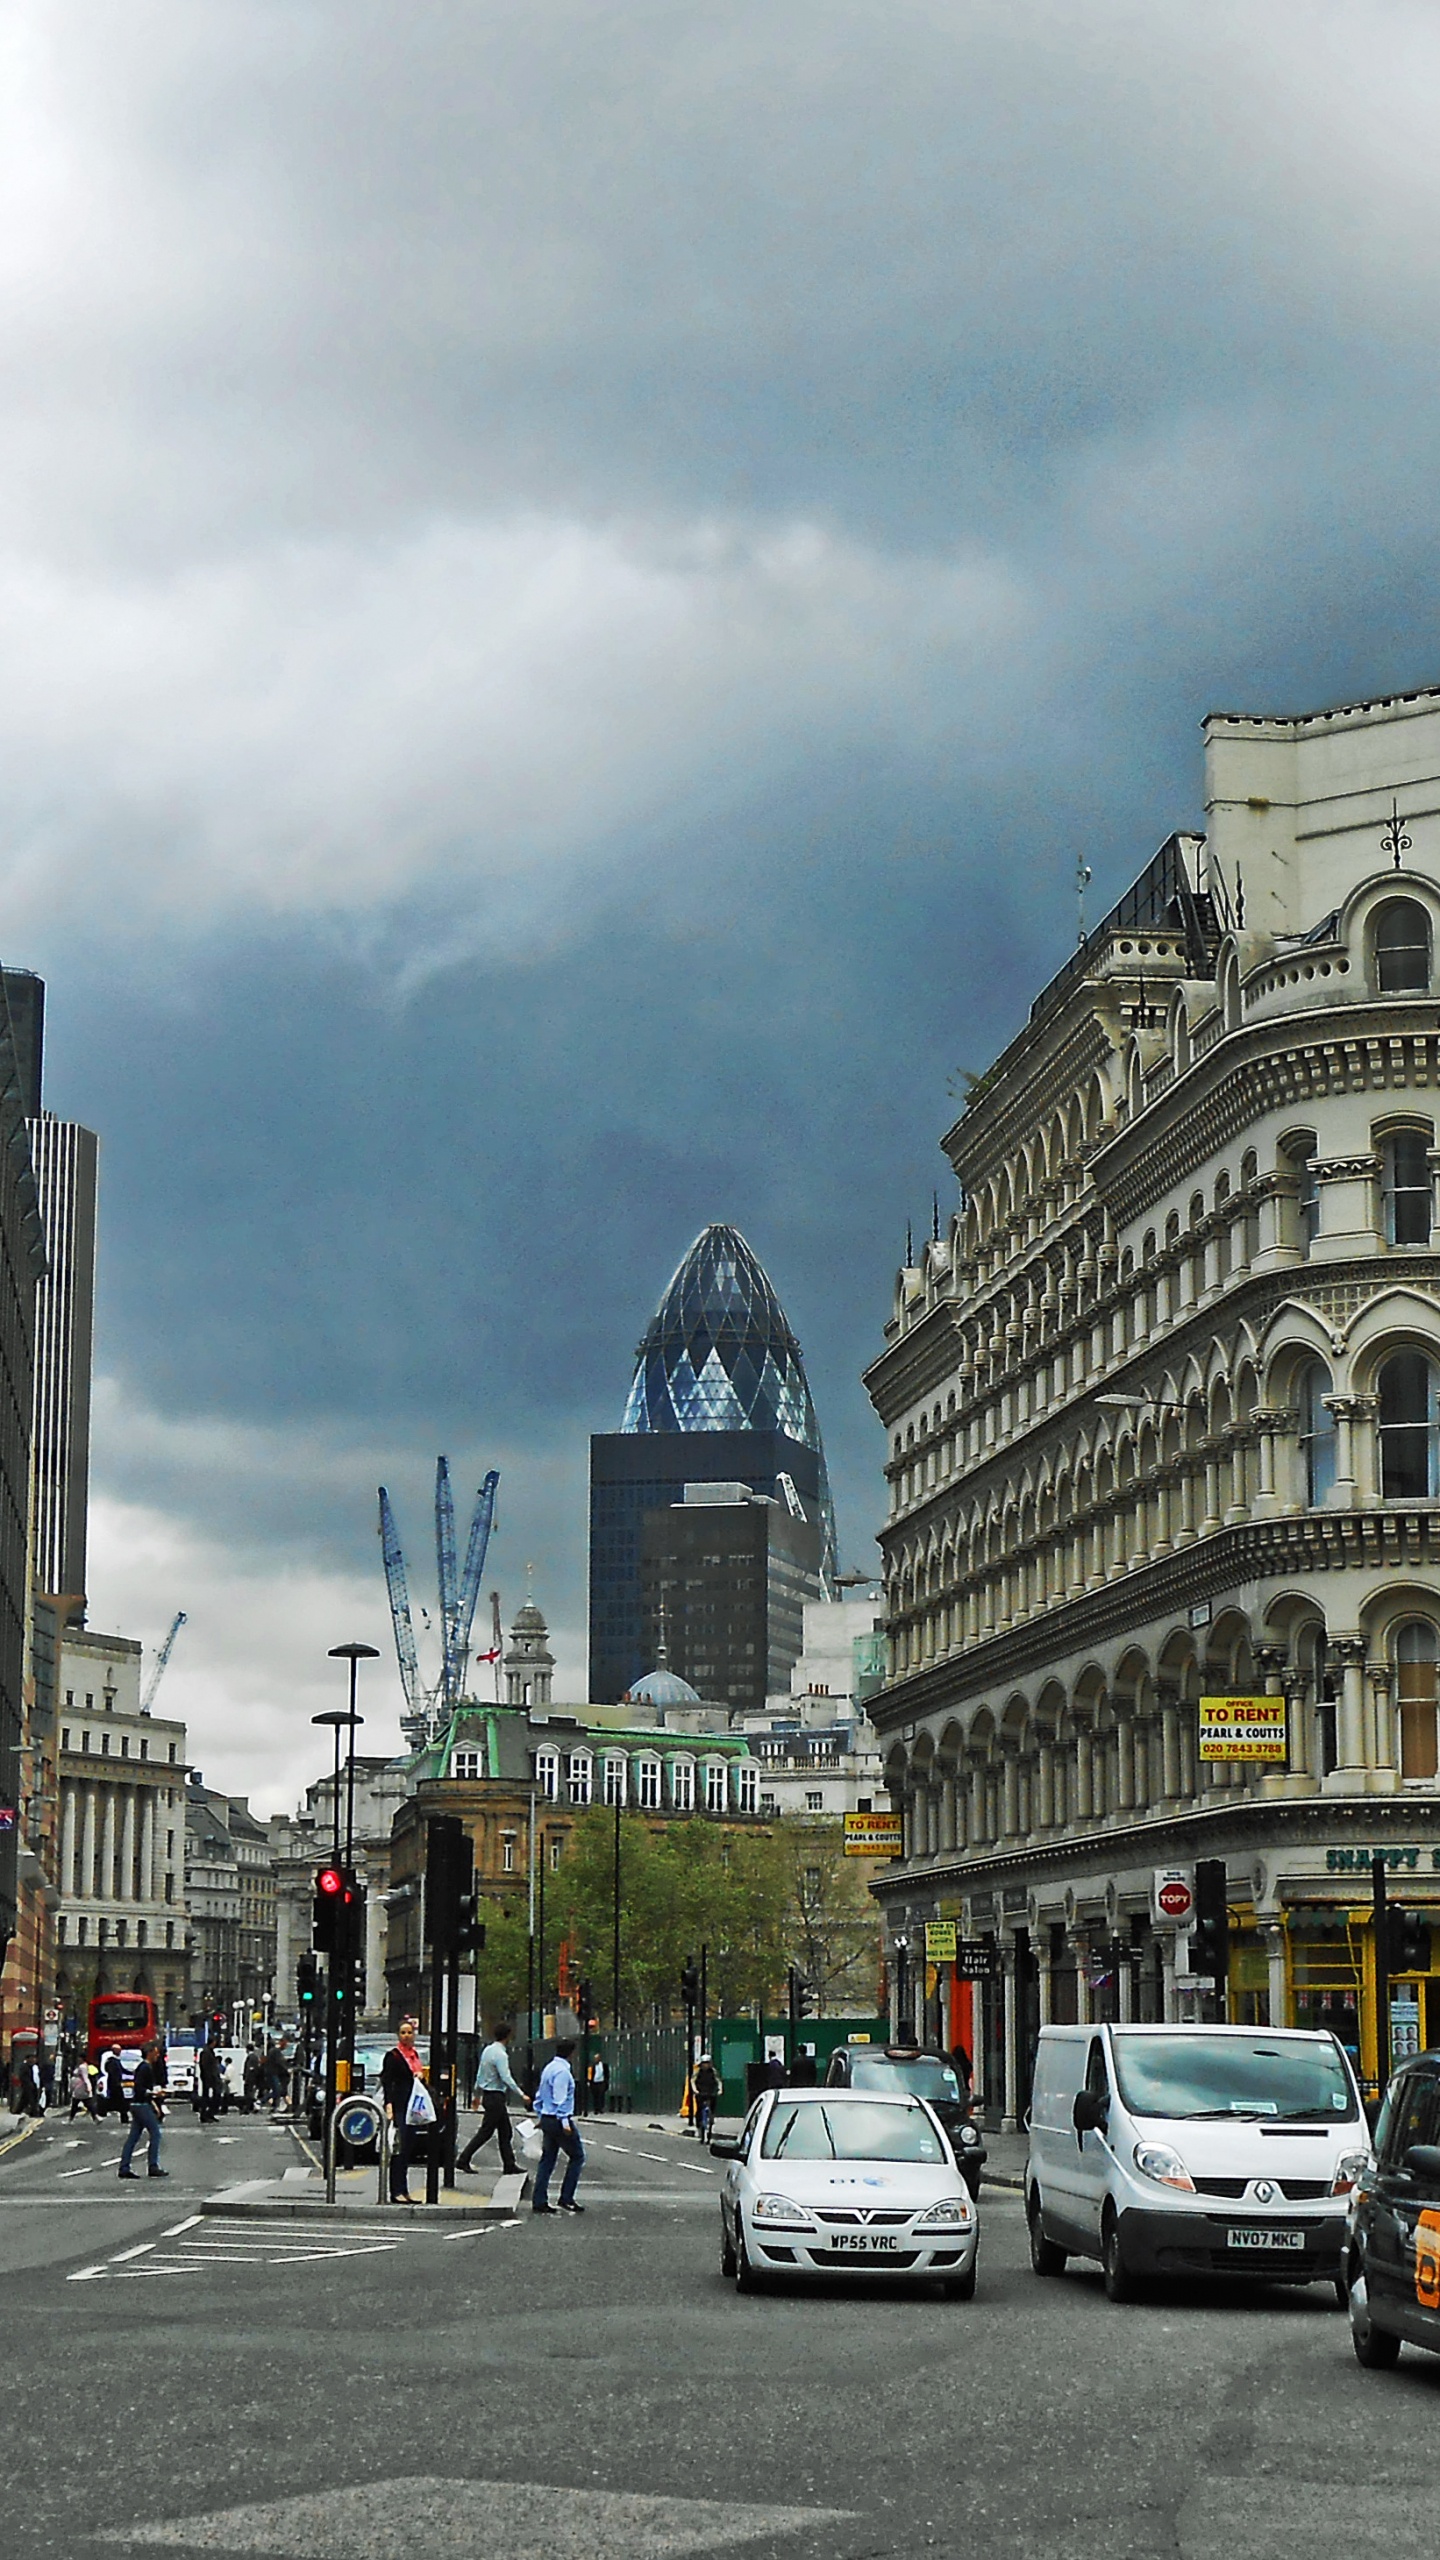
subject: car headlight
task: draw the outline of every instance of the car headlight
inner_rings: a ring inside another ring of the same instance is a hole
[[[753,2220],[769,2224],[808,2227],[813,2223],[813,2217],[809,2211],[782,2194],[763,2193],[754,2200],[751,2210]]]
[[[1345,2154],[1337,2164],[1330,2192],[1333,2196],[1347,2194],[1355,2187],[1369,2163],[1370,2154],[1364,2150]]]
[[[1142,2174],[1155,2181],[1185,2192],[1196,2193],[1193,2179],[1179,2155],[1169,2147],[1157,2144],[1138,2144],[1133,2151],[1134,2163]]]
[[[924,2210],[915,2225],[916,2230],[934,2226],[951,2226],[969,2224],[974,2217],[974,2210],[967,2197],[956,2196],[943,2198]]]

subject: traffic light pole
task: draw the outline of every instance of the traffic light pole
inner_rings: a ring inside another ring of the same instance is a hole
[[[1372,1884],[1374,1936],[1377,2098],[1383,2099],[1390,2075],[1391,2061],[1390,1977],[1390,1943],[1387,1866],[1383,1853],[1377,1851],[1372,1858]]]

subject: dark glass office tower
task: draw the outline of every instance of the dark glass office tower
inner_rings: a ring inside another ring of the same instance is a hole
[[[820,1571],[826,1577],[835,1569],[833,1513],[821,1439],[799,1347],[768,1278],[736,1229],[711,1225],[696,1241],[674,1275],[642,1340],[621,1431],[591,1438],[590,1697],[596,1703],[617,1701],[653,1662],[641,1588],[641,1536],[644,1514],[684,1503],[685,1484],[736,1483],[789,1505],[788,1486],[820,1533]]]
[[[707,1701],[721,1702],[733,1712],[761,1710],[768,1696],[788,1691],[791,1671],[803,1648],[803,1602],[819,1596],[822,1533],[818,1520],[802,1516],[803,1505],[752,1493],[743,1483],[691,1483],[682,1503],[645,1511],[641,1525],[640,1562],[643,1643],[651,1661],[663,1658]]]

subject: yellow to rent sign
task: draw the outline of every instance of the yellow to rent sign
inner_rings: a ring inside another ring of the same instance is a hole
[[[1201,1762],[1258,1762],[1284,1765],[1287,1760],[1286,1700],[1281,1695],[1204,1697],[1200,1701],[1199,1751]]]
[[[953,1920],[925,1923],[925,1950],[927,1963],[932,1965],[956,1962],[957,1927]]]
[[[847,1812],[844,1817],[844,1854],[879,1857],[898,1857],[903,1851],[901,1816],[892,1812],[878,1813]]]

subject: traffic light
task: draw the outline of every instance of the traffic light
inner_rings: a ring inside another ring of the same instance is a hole
[[[1431,1954],[1431,1925],[1428,1915],[1391,1906],[1387,1915],[1387,1971],[1390,1976],[1429,1975]]]
[[[297,1984],[298,2000],[302,2013],[314,2007],[318,1999],[319,1987],[319,1967],[313,1953],[301,1953],[297,1965]]]
[[[698,2004],[700,1984],[699,1971],[695,1962],[693,1958],[687,1960],[681,1974],[681,1990],[683,2002],[687,2009],[692,2009]]]
[[[461,1955],[478,1953],[484,1949],[486,1935],[485,1928],[479,1917],[479,1898],[473,1886],[457,1897],[457,1950]]]
[[[316,1872],[313,1909],[312,1948],[321,1952],[332,1953],[342,1944],[340,1915],[346,1900],[346,1879],[341,1868],[332,1862]]]
[[[587,2032],[592,2031],[598,2027],[598,2018],[596,2014],[593,1989],[588,1981],[581,1981],[578,1994],[578,2013],[582,2027]]]
[[[1198,1859],[1195,1870],[1195,1917],[1190,1940],[1191,1969],[1198,1975],[1212,1977],[1223,2005],[1229,1974],[1229,1931],[1227,1901],[1227,1871],[1224,1859]]]
[[[428,1820],[425,1883],[425,1940],[447,1956],[459,1949],[463,1898],[473,1892],[473,1848],[461,1820],[454,1816],[437,1816]]]

